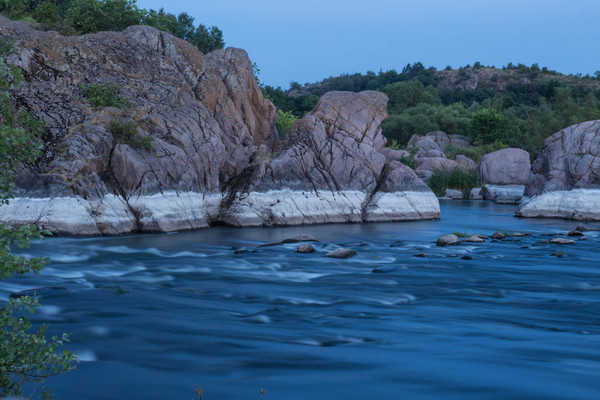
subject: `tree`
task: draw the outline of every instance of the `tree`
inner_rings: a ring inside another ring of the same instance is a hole
[[[475,144],[487,144],[497,142],[495,141],[503,142],[507,141],[510,128],[509,120],[502,114],[490,107],[484,108],[474,113],[471,120],[471,128]]]
[[[36,299],[26,296],[15,298],[0,308],[0,324],[2,339],[0,346],[0,396],[23,396],[23,384],[30,382],[41,383],[48,377],[73,369],[74,355],[67,351],[57,354],[57,350],[67,339],[66,335],[49,339],[45,337],[47,326],[42,326],[32,333],[32,323],[23,314],[33,311],[39,305]],[[40,152],[40,136],[43,129],[41,124],[24,111],[16,110],[11,101],[9,90],[22,80],[19,71],[6,63],[5,59],[12,49],[12,44],[3,39],[0,43],[0,207],[8,203],[13,182],[14,170],[19,163],[33,162]],[[13,245],[20,248],[27,247],[32,239],[39,238],[48,233],[34,226],[26,226],[17,228],[0,225],[0,280],[16,274],[38,273],[46,262],[44,258],[29,259],[12,253]]]

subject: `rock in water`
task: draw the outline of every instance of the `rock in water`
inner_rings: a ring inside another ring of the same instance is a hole
[[[333,258],[346,259],[352,257],[357,254],[356,251],[346,248],[338,248],[330,252],[325,255],[327,257]]]
[[[501,240],[505,238],[507,236],[499,232],[495,232],[491,237],[492,239]]]
[[[6,59],[22,69],[25,80],[12,94],[15,102],[46,124],[44,153],[36,163],[18,170],[14,201],[0,208],[0,222],[19,225],[35,222],[56,233],[67,233],[83,235],[114,234],[136,231],[170,231],[206,227],[216,222],[234,225],[282,225],[337,222],[409,220],[439,218],[439,203],[433,194],[411,169],[381,154],[386,143],[379,126],[386,117],[387,96],[379,92],[329,92],[322,97],[314,110],[293,125],[283,148],[275,126],[275,107],[264,98],[254,78],[251,61],[243,50],[230,48],[203,55],[194,45],[148,26],[132,26],[121,32],[105,32],[77,37],[33,30],[27,23],[0,18],[0,36],[15,40],[16,51]],[[80,88],[93,84],[117,85],[119,97],[132,103],[127,109],[93,107]],[[134,136],[152,143],[146,148],[122,137],[114,129],[115,122],[131,124]]]
[[[309,244],[305,243],[304,243],[300,245],[299,245],[296,251],[296,252],[301,253],[311,253],[315,252],[315,250],[313,246]]]
[[[464,242],[477,243],[481,243],[485,241],[485,240],[477,235],[472,235],[464,239]]]
[[[437,247],[438,246],[442,246],[453,245],[459,244],[459,239],[456,235],[452,234],[442,235],[436,242]]]
[[[464,197],[462,191],[454,189],[446,189],[445,192],[444,197],[451,198],[449,199],[462,200]]]
[[[559,238],[554,238],[549,241],[549,242],[555,244],[575,244],[575,241],[571,239]]]
[[[600,120],[596,120],[574,125],[554,134],[545,140],[544,145],[537,158],[532,165],[532,175],[526,187],[523,199],[517,212],[517,216],[530,217],[556,217],[580,220],[591,219],[600,221]]]
[[[568,232],[567,236],[583,236],[583,233],[577,230],[573,230],[569,232]]]

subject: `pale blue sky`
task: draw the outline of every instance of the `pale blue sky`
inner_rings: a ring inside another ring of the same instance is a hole
[[[233,0],[191,1],[138,0],[138,7],[160,9],[177,14],[184,11],[196,18],[196,22],[209,26],[216,25],[223,31],[226,45],[245,49],[261,69],[260,79],[267,84],[288,88],[290,81],[313,82],[338,74],[395,69],[401,71],[404,65],[418,61],[442,69],[447,65],[458,67],[478,61],[485,65],[503,66],[510,62],[530,65],[534,63],[565,73],[592,74],[600,69],[600,0],[395,0],[339,0]]]

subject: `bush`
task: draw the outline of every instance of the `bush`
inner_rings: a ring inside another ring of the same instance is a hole
[[[291,111],[287,111],[277,110],[276,123],[276,127],[278,131],[280,139],[283,139],[290,129],[292,125],[297,119],[297,118]]]
[[[434,193],[438,196],[442,196],[447,188],[461,190],[467,199],[471,190],[475,187],[480,187],[480,182],[476,173],[466,172],[460,169],[455,169],[451,171],[443,171],[441,170],[435,171],[429,179],[427,183]]]
[[[91,84],[81,89],[84,95],[93,106],[100,107],[117,107],[122,109],[133,105],[134,103],[128,100],[119,98],[119,87],[116,85],[103,84]]]
[[[137,149],[142,147],[148,150],[152,149],[152,145],[154,138],[151,136],[142,136],[137,133],[137,125],[135,121],[126,122],[122,121],[110,120],[110,131],[117,142],[130,145],[132,147]]]

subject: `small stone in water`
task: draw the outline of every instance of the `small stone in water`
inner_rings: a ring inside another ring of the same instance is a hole
[[[426,257],[426,254],[424,253],[417,253],[419,254],[414,254],[413,257],[419,257],[423,258]]]
[[[583,236],[583,233],[578,230],[574,230],[570,231],[567,235],[568,236]]]
[[[467,255],[462,256],[461,259],[466,260],[472,260],[473,258],[472,256],[467,254]]]
[[[491,237],[493,238],[491,239],[501,240],[505,238],[505,235],[499,232],[495,232]]]
[[[313,242],[319,242],[311,236],[307,235],[299,235],[294,238],[290,238],[284,239],[281,243],[285,244],[288,243],[293,243],[310,241]]]
[[[437,241],[436,244],[437,246],[441,246],[454,245],[459,243],[459,240],[457,236],[453,234],[442,235]]]
[[[302,243],[304,244],[299,245],[296,251],[296,252],[301,253],[313,253],[315,250],[313,246],[309,244],[306,243]]]
[[[484,242],[485,240],[477,235],[472,235],[464,239],[464,242],[479,243]]]
[[[338,248],[330,252],[325,255],[327,257],[333,258],[346,259],[356,255],[356,251],[350,249],[344,248]]]
[[[550,243],[557,244],[575,244],[575,241],[571,239],[559,238],[554,238],[550,240]]]

